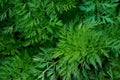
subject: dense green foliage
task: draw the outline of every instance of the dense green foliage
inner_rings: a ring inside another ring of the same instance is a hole
[[[120,80],[120,26],[119,28],[120,22],[120,13],[119,9],[120,5],[120,0],[0,0],[0,80]]]

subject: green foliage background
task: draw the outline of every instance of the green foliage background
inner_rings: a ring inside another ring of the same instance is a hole
[[[119,28],[120,22],[120,13],[119,9],[120,5],[120,0],[0,0],[0,80],[120,80],[120,26]]]

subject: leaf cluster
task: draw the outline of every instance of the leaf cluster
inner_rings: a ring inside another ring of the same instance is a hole
[[[120,27],[119,29],[120,21],[120,13],[119,9],[120,5],[120,0],[0,0],[0,80],[119,80],[120,78],[120,64],[119,60],[120,56]]]

